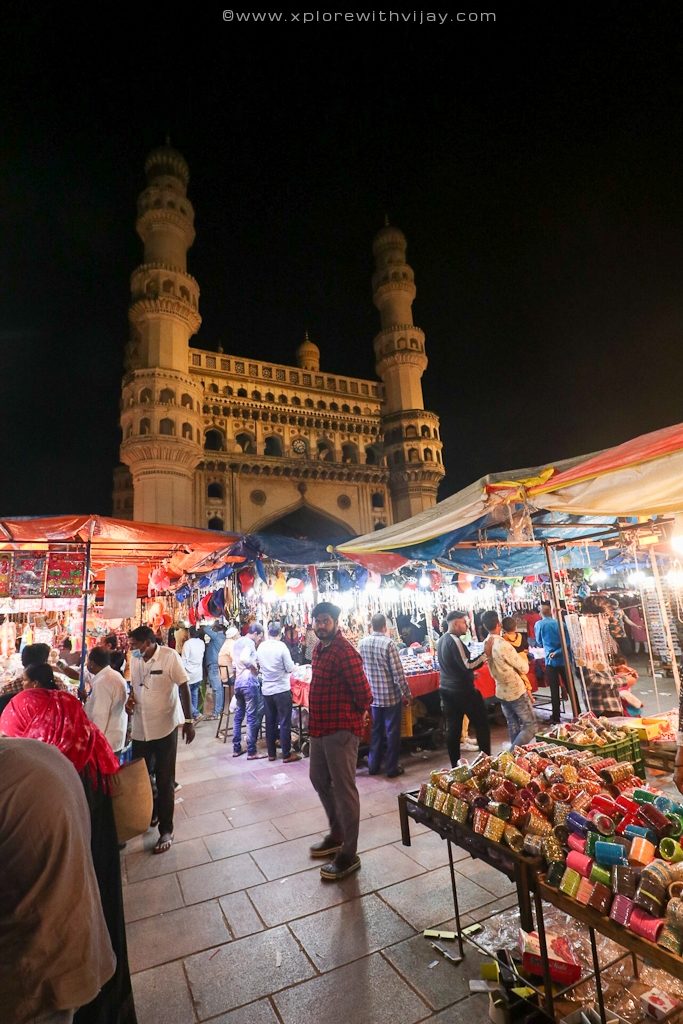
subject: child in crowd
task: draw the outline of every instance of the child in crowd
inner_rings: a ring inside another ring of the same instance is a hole
[[[631,689],[638,681],[638,672],[627,664],[626,656],[619,654],[614,657],[614,675],[620,687],[619,693],[622,703],[627,714],[634,717],[640,717],[644,704],[635,694],[631,693]]]

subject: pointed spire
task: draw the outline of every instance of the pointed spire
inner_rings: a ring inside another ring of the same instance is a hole
[[[384,224],[385,228],[390,226],[390,222],[389,218],[388,213],[385,212],[384,219]]]
[[[167,132],[165,136],[165,144],[168,148],[169,147],[171,146],[170,133]]]

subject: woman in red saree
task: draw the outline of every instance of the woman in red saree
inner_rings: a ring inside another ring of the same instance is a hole
[[[117,971],[93,1001],[76,1012],[73,1024],[137,1024],[128,966],[119,854],[110,791],[111,776],[119,769],[119,763],[103,733],[88,719],[78,699],[70,694],[57,688],[50,665],[27,666],[24,673],[24,690],[12,699],[0,716],[0,733],[12,737],[35,739],[56,746],[73,764],[81,779],[91,814],[91,850],[105,918],[117,961]],[[78,881],[74,879],[74,891],[76,895]]]

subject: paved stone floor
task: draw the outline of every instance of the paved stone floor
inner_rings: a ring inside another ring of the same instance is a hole
[[[308,760],[290,765],[232,758],[231,747],[215,740],[215,723],[200,723],[194,744],[179,751],[175,843],[167,855],[151,856],[156,833],[151,831],[128,844],[123,858],[124,888],[130,964],[140,1024],[277,1024],[303,1024],[320,1019],[327,1023],[403,1024],[484,1020],[487,1014],[483,995],[469,996],[468,978],[478,976],[479,957],[472,949],[459,967],[442,958],[421,935],[422,929],[453,921],[453,911],[445,841],[411,822],[412,846],[401,845],[396,794],[417,787],[431,769],[446,763],[445,751],[405,755],[406,774],[393,781],[358,770],[357,781],[361,797],[360,871],[339,884],[323,882],[307,848],[325,833],[326,819],[308,779]],[[461,915],[468,922],[480,920],[515,902],[512,885],[501,874],[455,849]]]
[[[455,965],[442,958],[421,935],[422,929],[452,922],[453,911],[445,841],[411,822],[412,846],[401,845],[396,794],[417,787],[431,769],[447,764],[445,750],[404,756],[405,775],[393,781],[358,770],[357,780],[361,798],[360,871],[340,884],[323,882],[307,848],[325,833],[326,819],[309,781],[307,759],[292,765],[232,758],[231,746],[215,740],[215,723],[200,723],[194,744],[179,749],[175,844],[165,856],[151,856],[156,830],[128,844],[123,860],[129,957],[140,1024],[306,1024],[319,1020],[329,1024],[406,1024],[425,1020],[437,1024],[470,1024],[488,1019],[484,995],[469,995],[468,979],[478,976],[480,957],[470,948],[463,964]],[[500,873],[455,848],[460,910],[466,924],[486,918],[516,903],[512,885]],[[640,689],[647,704],[653,703],[652,684],[643,665]],[[506,738],[505,729],[495,729],[494,752]],[[661,690],[673,690],[672,682],[662,679]]]

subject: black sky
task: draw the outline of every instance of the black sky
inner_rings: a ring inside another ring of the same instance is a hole
[[[414,319],[426,332],[430,364],[423,382],[427,406],[441,415],[447,472],[442,498],[487,471],[519,467],[590,451],[683,419],[683,36],[680,4],[462,4],[460,9],[495,11],[496,24],[248,26],[223,23],[221,8],[142,8],[121,12],[102,6],[97,19],[50,4],[3,14],[0,264],[3,444],[2,515],[111,511],[111,471],[118,459],[118,404],[131,271],[142,259],[133,224],[145,154],[167,134],[189,161],[198,235],[188,263],[201,288],[199,346],[290,363],[305,328],[320,346],[324,370],[373,376],[372,341],[379,322],[371,300],[371,241],[386,212],[406,233],[418,288]]]

